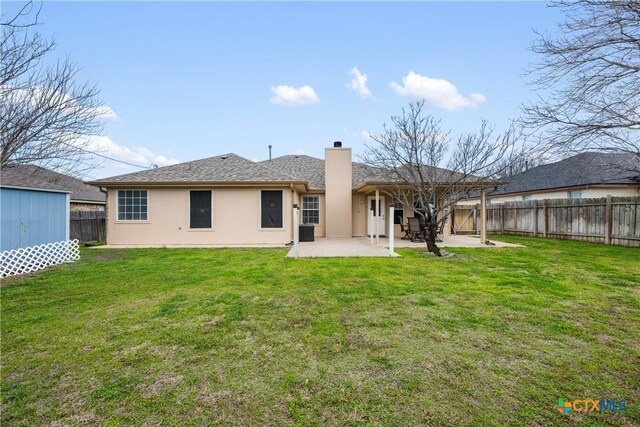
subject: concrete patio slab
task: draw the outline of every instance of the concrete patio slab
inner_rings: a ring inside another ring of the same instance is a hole
[[[381,257],[400,256],[397,254],[390,255],[388,247],[385,247],[382,243],[377,245],[372,245],[367,239],[361,238],[316,238],[315,242],[303,242],[299,243],[299,249],[298,258],[328,257]],[[287,257],[295,257],[294,248],[292,248],[287,255]]]
[[[369,238],[356,237],[354,238],[316,238],[316,242],[301,242],[299,245],[298,258],[327,257],[378,257],[401,256],[395,253],[390,255],[388,247],[388,238],[380,238],[380,242],[376,244],[372,244]],[[460,247],[473,248],[492,248],[515,247],[523,247],[520,245],[490,240],[493,245],[481,245],[479,236],[458,235],[454,236],[447,236],[442,238],[443,242],[437,244],[442,248]],[[427,245],[423,242],[413,242],[398,238],[393,241],[396,248],[414,248],[425,249]],[[288,257],[295,257],[293,247],[286,256]]]
[[[442,236],[441,238],[442,242],[436,244],[437,246],[443,248],[463,247],[468,248],[490,248],[513,247],[523,247],[521,245],[497,241],[489,239],[490,245],[482,245],[480,241],[480,236],[476,235],[453,235],[449,236]],[[425,248],[426,244],[423,242],[412,242],[409,240],[402,240],[397,237],[394,241],[395,247],[404,248]],[[379,243],[388,246],[388,239],[384,238],[381,238]]]

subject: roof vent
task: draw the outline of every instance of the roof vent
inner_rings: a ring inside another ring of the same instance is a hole
[[[333,147],[336,148],[342,148],[342,142],[340,141],[336,141],[333,143]]]
[[[229,157],[226,155],[224,155],[220,157],[222,160],[225,160]]]

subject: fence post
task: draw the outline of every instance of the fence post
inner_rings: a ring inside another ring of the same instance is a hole
[[[533,232],[533,236],[537,238],[538,232],[538,213],[537,215],[538,209],[538,204],[537,200],[533,200],[533,216],[534,214],[533,223],[533,228],[534,228]]]
[[[504,201],[501,205],[500,210],[501,225],[500,228],[501,234],[504,234],[505,230],[505,221],[506,209],[504,203]]]
[[[373,229],[374,231],[373,222],[374,215],[373,214],[373,210],[369,210],[369,226],[368,226],[370,238],[370,244],[373,245],[374,243],[374,236]]]
[[[544,199],[543,204],[543,237],[547,238],[548,228],[548,203],[547,199]]]
[[[605,216],[605,243],[609,245],[612,243],[612,224],[613,220],[612,215],[613,214],[612,209],[612,204],[611,195],[607,195],[606,199]]]

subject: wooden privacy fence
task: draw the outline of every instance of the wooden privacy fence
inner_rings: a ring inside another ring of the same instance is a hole
[[[614,198],[610,197],[595,199],[556,199],[510,202],[487,205],[487,232],[510,234],[519,234],[562,239],[578,240],[624,246],[640,247],[640,198]],[[473,206],[455,206],[453,216],[453,228],[455,234],[478,234],[480,229],[480,205]]]
[[[70,216],[70,238],[79,240],[81,242],[102,241],[106,241],[106,217],[105,212],[93,211],[71,211]]]

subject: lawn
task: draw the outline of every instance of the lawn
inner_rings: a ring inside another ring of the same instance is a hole
[[[399,250],[402,259],[284,259],[286,249],[178,249],[84,250],[80,262],[5,281],[1,288],[2,352],[2,425],[342,425],[640,425],[640,250],[582,243],[504,236],[504,240],[524,244],[525,248],[483,249],[453,249],[456,258],[436,259],[414,250]],[[625,399],[627,411],[563,415],[553,409],[558,399]]]

